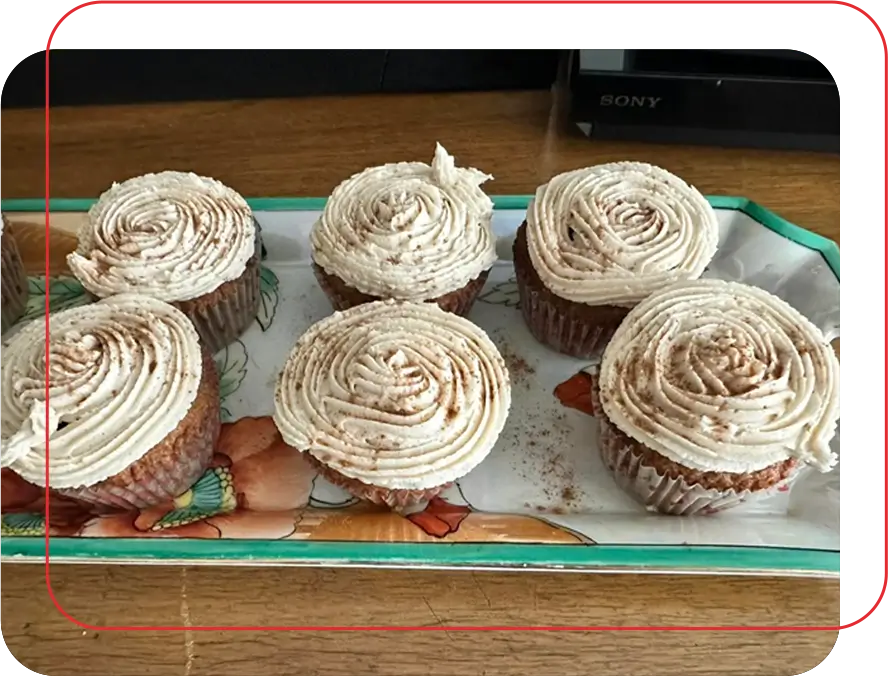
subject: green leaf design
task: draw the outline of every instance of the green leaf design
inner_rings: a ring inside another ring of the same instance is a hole
[[[480,295],[478,300],[487,304],[502,305],[512,308],[516,308],[520,305],[517,282],[515,277],[494,286]]]
[[[260,305],[257,320],[263,332],[269,330],[275,315],[279,300],[279,280],[273,271],[264,266],[260,266]]]
[[[42,536],[44,533],[44,515],[35,513],[8,513],[2,515],[2,522],[0,522],[0,535],[5,536]]]
[[[152,526],[151,530],[157,531],[198,522],[210,517],[229,512],[236,508],[237,502],[232,475],[229,469],[224,467],[217,467],[209,470],[199,479],[191,489],[175,500],[175,508],[166,514]]]
[[[40,276],[38,277],[28,277],[29,295],[45,295],[45,277]]]
[[[58,277],[49,279],[48,289],[50,313],[91,303],[92,299],[80,283],[74,277]],[[29,298],[25,314],[20,321],[31,321],[44,315],[47,290],[47,282],[45,276],[29,277]]]
[[[248,355],[244,343],[239,340],[231,344],[223,350],[214,356],[220,380],[220,394],[222,419],[229,422],[232,418],[231,413],[225,403],[227,398],[237,391],[246,376]]]
[[[253,220],[256,233],[256,246],[260,252],[260,260],[265,260],[267,257],[267,249],[264,243],[262,236],[262,230],[261,225],[254,215]]]

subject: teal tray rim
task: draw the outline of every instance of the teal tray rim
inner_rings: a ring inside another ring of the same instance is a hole
[[[682,570],[701,572],[755,572],[763,574],[819,574],[830,576],[839,574],[839,551],[753,546],[666,545],[542,544],[397,543],[260,540],[136,539],[117,538],[98,539],[50,537],[50,556],[66,559],[100,560],[133,559],[163,561],[271,561],[307,565],[393,565],[411,567],[462,567],[572,569]],[[707,196],[712,208],[740,211],[767,228],[800,245],[820,253],[836,277],[840,279],[840,247],[831,240],[792,223],[745,197]],[[327,199],[322,197],[266,197],[246,199],[254,211],[313,211],[323,209]],[[5,559],[44,559],[44,537],[15,537],[0,538],[0,554]],[[0,209],[5,212],[45,212],[43,198],[0,199]],[[84,212],[96,201],[85,198],[50,198],[50,212]],[[496,210],[526,209],[533,197],[528,195],[491,196]]]
[[[836,277],[840,280],[840,248],[834,241],[790,222],[764,207],[746,198],[727,196],[708,196],[707,199],[714,208],[740,211],[770,230],[806,248],[819,252]],[[311,211],[324,209],[326,198],[320,197],[261,197],[246,199],[254,211]],[[39,212],[45,210],[45,200],[41,198],[0,199],[0,210],[11,212]],[[97,200],[85,198],[53,198],[49,200],[50,212],[84,212]],[[527,195],[491,196],[496,210],[526,209],[533,196]]]

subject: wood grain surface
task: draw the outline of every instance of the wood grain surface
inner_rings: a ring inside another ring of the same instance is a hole
[[[249,196],[324,196],[347,175],[373,164],[408,159],[429,160],[438,140],[463,163],[495,174],[490,193],[524,195],[558,171],[609,160],[638,159],[660,164],[698,186],[705,194],[744,195],[803,226],[839,241],[839,159],[828,155],[590,142],[566,124],[563,95],[534,92],[342,98],[55,109],[51,119],[51,192],[54,197],[94,197],[112,182],[145,172],[179,168],[215,176]],[[340,569],[96,566],[54,565],[50,574],[59,603],[78,620],[95,625],[309,624],[475,625],[832,625],[839,619],[839,584],[831,581],[768,578],[384,571]],[[592,673],[639,676],[731,674],[777,676],[803,673],[822,661],[835,643],[836,632],[398,632],[382,633],[98,632],[79,628],[61,616],[47,595],[42,566],[4,563],[2,570],[2,633],[11,651],[24,665],[43,674],[204,675],[231,673],[262,676],[463,674],[561,676]],[[43,196],[43,111],[2,111],[2,197]],[[29,267],[42,269],[43,233],[36,225],[23,231]],[[60,230],[53,233],[53,262],[59,267],[74,238]]]
[[[325,196],[348,174],[378,163],[408,159],[431,160],[435,141],[441,142],[464,165],[478,166],[497,178],[485,187],[494,194],[527,194],[555,173],[596,162],[635,159],[660,164],[685,178],[706,194],[743,195],[780,212],[785,218],[830,237],[839,239],[839,162],[837,156],[735,149],[591,142],[566,125],[564,97],[535,92],[528,93],[455,94],[200,103],[54,110],[51,119],[51,192],[54,197],[95,197],[113,181],[144,172],[178,168],[215,176],[248,196]],[[44,122],[42,112],[7,110],[2,112],[2,197],[42,197],[44,192]]]

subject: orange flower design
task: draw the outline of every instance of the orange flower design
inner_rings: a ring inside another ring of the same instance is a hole
[[[497,514],[474,511],[470,506],[454,504],[440,498],[434,498],[423,511],[405,516],[378,505],[362,502],[346,508],[330,510],[307,509],[291,539],[319,541],[484,543],[595,544],[590,538],[540,517],[516,514]]]
[[[1,469],[0,474],[0,487],[2,498],[2,534],[14,536],[44,536],[45,512],[45,489],[27,482],[9,469]],[[84,523],[93,517],[90,507],[64,497],[52,495],[50,502],[50,535],[59,536],[68,536],[76,534]]]
[[[27,482],[12,471],[5,468],[0,471],[0,504],[3,512],[19,509],[25,509],[43,500],[44,494],[44,489]]]
[[[87,523],[80,534],[86,537],[166,537],[212,539],[277,539],[287,537],[295,531],[304,507],[308,503],[316,473],[299,452],[285,444],[270,417],[241,418],[237,422],[223,424],[213,465],[191,489],[171,503],[138,512],[101,516]]]
[[[190,490],[170,503],[137,512],[96,513],[88,507],[60,497],[52,497],[51,535],[126,538],[236,539],[295,539],[320,541],[443,542],[483,543],[487,542],[593,544],[590,539],[539,516],[478,512],[469,505],[458,487],[447,498],[437,497],[420,511],[405,515],[345,496],[340,502],[337,491],[321,480],[302,454],[284,443],[270,416],[224,423],[212,466]],[[2,474],[3,535],[43,535],[43,491],[5,469]]]
[[[561,404],[568,408],[572,408],[591,415],[596,415],[596,407],[592,397],[592,376],[585,371],[581,371],[567,380],[558,385],[554,390],[554,394]]]
[[[422,512],[411,514],[407,518],[422,529],[428,535],[441,538],[458,531],[460,524],[471,514],[472,510],[466,506],[453,505],[438,497],[434,497]]]

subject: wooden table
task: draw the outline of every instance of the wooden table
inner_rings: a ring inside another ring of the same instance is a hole
[[[839,240],[839,157],[807,154],[590,142],[566,127],[563,97],[534,92],[314,99],[53,110],[51,190],[54,197],[94,197],[115,179],[177,167],[214,176],[249,196],[324,196],[348,174],[370,165],[403,159],[429,160],[436,140],[457,156],[459,164],[476,166],[497,176],[489,191],[498,194],[526,194],[556,172],[607,160],[638,159],[664,165],[708,193],[747,196],[803,226]],[[336,570],[80,566],[53,566],[53,587],[62,606],[77,619],[98,625],[307,624],[496,625],[569,624],[598,625],[833,625],[839,620],[839,583],[826,581],[699,577]],[[310,633],[93,632],[76,627],[58,613],[45,592],[42,566],[2,565],[2,631],[10,650],[29,668],[55,676],[74,674],[296,675],[425,674],[555,675],[599,673],[611,676],[734,674],[774,676],[806,672],[825,658],[836,640],[835,632],[514,633],[510,632]],[[43,196],[43,111],[2,112],[2,197]],[[28,234],[28,263],[41,268],[42,233]]]

